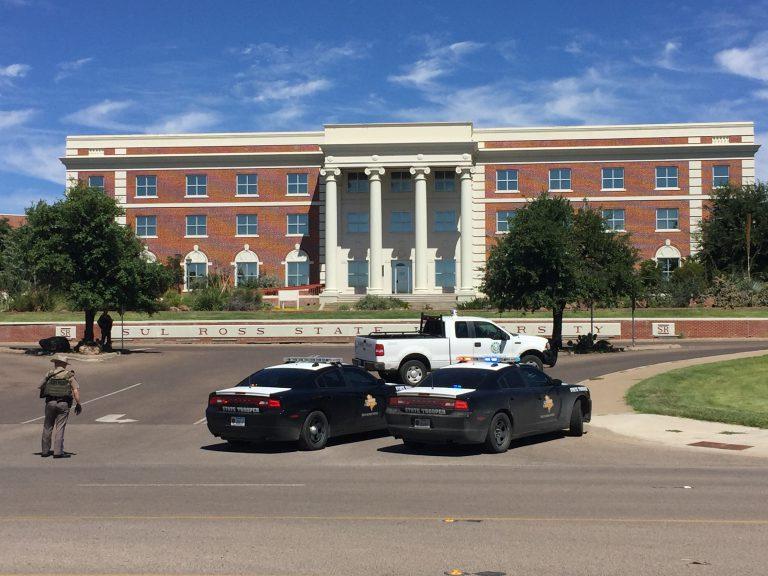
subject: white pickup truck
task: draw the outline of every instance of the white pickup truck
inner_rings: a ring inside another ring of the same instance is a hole
[[[557,351],[550,349],[549,341],[542,337],[511,333],[486,318],[451,315],[439,316],[421,315],[420,329],[416,332],[379,332],[356,337],[353,363],[369,371],[377,371],[382,378],[392,380],[395,376],[408,385],[416,385],[432,370],[457,363],[460,357],[493,355],[519,357],[521,363],[531,363],[542,369],[544,365],[554,366],[557,360]]]

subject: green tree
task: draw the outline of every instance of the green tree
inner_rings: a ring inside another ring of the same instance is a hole
[[[69,190],[65,198],[51,205],[41,202],[27,211],[27,223],[19,237],[24,249],[26,266],[36,283],[67,294],[72,303],[85,312],[85,334],[82,342],[94,342],[93,323],[98,310],[118,310],[122,308],[153,313],[159,307],[158,299],[168,288],[173,280],[170,273],[164,266],[146,261],[143,255],[144,248],[131,229],[117,223],[116,218],[123,215],[122,209],[100,190],[78,185]]]
[[[671,296],[673,305],[679,307],[688,307],[691,301],[697,300],[707,291],[708,285],[706,270],[703,265],[695,260],[686,259],[683,264],[672,272],[668,285],[668,290]]]
[[[717,189],[713,193],[708,215],[702,222],[700,237],[700,250],[697,256],[700,262],[705,266],[710,277],[715,277],[718,273],[747,275],[748,271],[762,277],[768,276],[768,187],[764,182],[754,185],[730,186]],[[747,248],[747,221],[750,229],[749,250]],[[749,262],[746,260],[749,251]]]
[[[509,231],[490,251],[482,288],[493,304],[501,310],[516,309],[535,310],[546,307],[552,310],[553,324],[552,342],[559,348],[562,341],[562,323],[565,306],[570,302],[589,302],[609,300],[627,292],[630,284],[626,277],[630,275],[638,257],[625,234],[606,233],[600,213],[585,206],[575,211],[567,198],[553,197],[545,192],[518,211],[509,224]]]

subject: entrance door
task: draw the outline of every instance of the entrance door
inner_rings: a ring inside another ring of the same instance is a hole
[[[407,294],[412,292],[411,279],[411,261],[392,261],[392,292],[395,294]]]

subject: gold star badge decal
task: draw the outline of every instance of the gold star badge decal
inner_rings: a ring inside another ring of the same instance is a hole
[[[544,408],[549,412],[550,412],[554,405],[554,403],[552,399],[547,395],[545,395],[543,404],[543,408]]]
[[[364,403],[364,404],[369,410],[373,411],[377,404],[376,400],[375,399],[372,395],[368,394]]]

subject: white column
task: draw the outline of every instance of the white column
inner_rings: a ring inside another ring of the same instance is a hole
[[[414,293],[423,293],[428,290],[427,261],[428,216],[427,211],[427,184],[426,177],[430,172],[430,167],[412,167],[410,171],[415,181],[415,209],[414,216],[415,234],[414,277]]]
[[[369,215],[369,229],[370,239],[368,288],[366,293],[373,294],[383,294],[383,242],[382,237],[383,233],[382,214],[382,192],[381,177],[384,173],[384,168],[366,168],[365,172],[369,179],[369,196],[370,200]]]
[[[457,167],[456,171],[460,176],[460,256],[461,262],[459,295],[464,296],[468,296],[473,293],[472,262],[472,177],[471,167]]]
[[[325,177],[325,273],[325,288],[323,294],[328,295],[334,295],[338,293],[338,226],[337,203],[337,183],[336,178],[342,172],[338,169],[321,169],[320,174]]]

